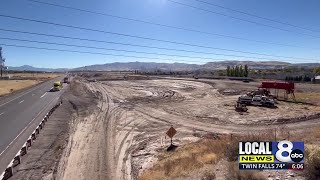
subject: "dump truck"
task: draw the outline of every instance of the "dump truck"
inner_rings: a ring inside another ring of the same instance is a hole
[[[62,83],[60,81],[56,81],[55,83],[54,81],[54,85],[52,91],[60,91],[60,90],[62,87]]]

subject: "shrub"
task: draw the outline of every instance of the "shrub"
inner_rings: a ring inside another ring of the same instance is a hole
[[[241,171],[239,170],[238,163],[236,162],[230,162],[228,166],[228,172],[226,178],[228,180],[266,180],[266,178],[258,171],[249,170]]]
[[[206,171],[201,179],[202,180],[215,180],[216,178],[216,176],[214,172],[210,171]]]
[[[304,172],[307,180],[316,180],[320,179],[320,149],[317,149],[313,151],[306,149],[306,153],[305,158],[306,156],[306,162],[305,167],[306,165]]]

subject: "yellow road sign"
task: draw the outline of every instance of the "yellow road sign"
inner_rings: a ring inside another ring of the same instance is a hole
[[[172,126],[167,132],[166,134],[171,138],[173,138],[173,137],[176,133],[177,132]]]

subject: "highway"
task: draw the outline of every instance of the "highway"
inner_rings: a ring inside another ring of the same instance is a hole
[[[45,115],[54,105],[58,103],[60,97],[66,87],[67,87],[65,83],[62,90],[57,92],[48,92],[53,86],[54,81],[62,80],[62,76],[48,81],[43,83],[10,96],[0,99],[0,174],[5,170],[7,165],[9,164],[21,147],[26,141],[31,134],[42,120]]]

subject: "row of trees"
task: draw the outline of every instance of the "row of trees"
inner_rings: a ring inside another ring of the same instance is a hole
[[[315,76],[316,75],[320,75],[320,67],[318,67],[314,69]]]
[[[315,82],[315,78],[313,78],[307,75],[303,75],[305,76],[286,76],[285,79],[287,81],[305,82],[309,82],[311,81]],[[320,67],[317,67],[313,69],[313,72],[314,76],[320,75]]]
[[[295,77],[291,76],[286,76],[285,80],[288,81],[297,81],[301,82],[301,81],[305,82],[309,82],[313,79],[312,78],[306,75],[302,76],[293,76]]]
[[[248,77],[249,73],[249,70],[247,65],[242,66],[242,65],[239,66],[237,65],[232,67],[228,66],[227,67],[227,76],[236,77]]]

